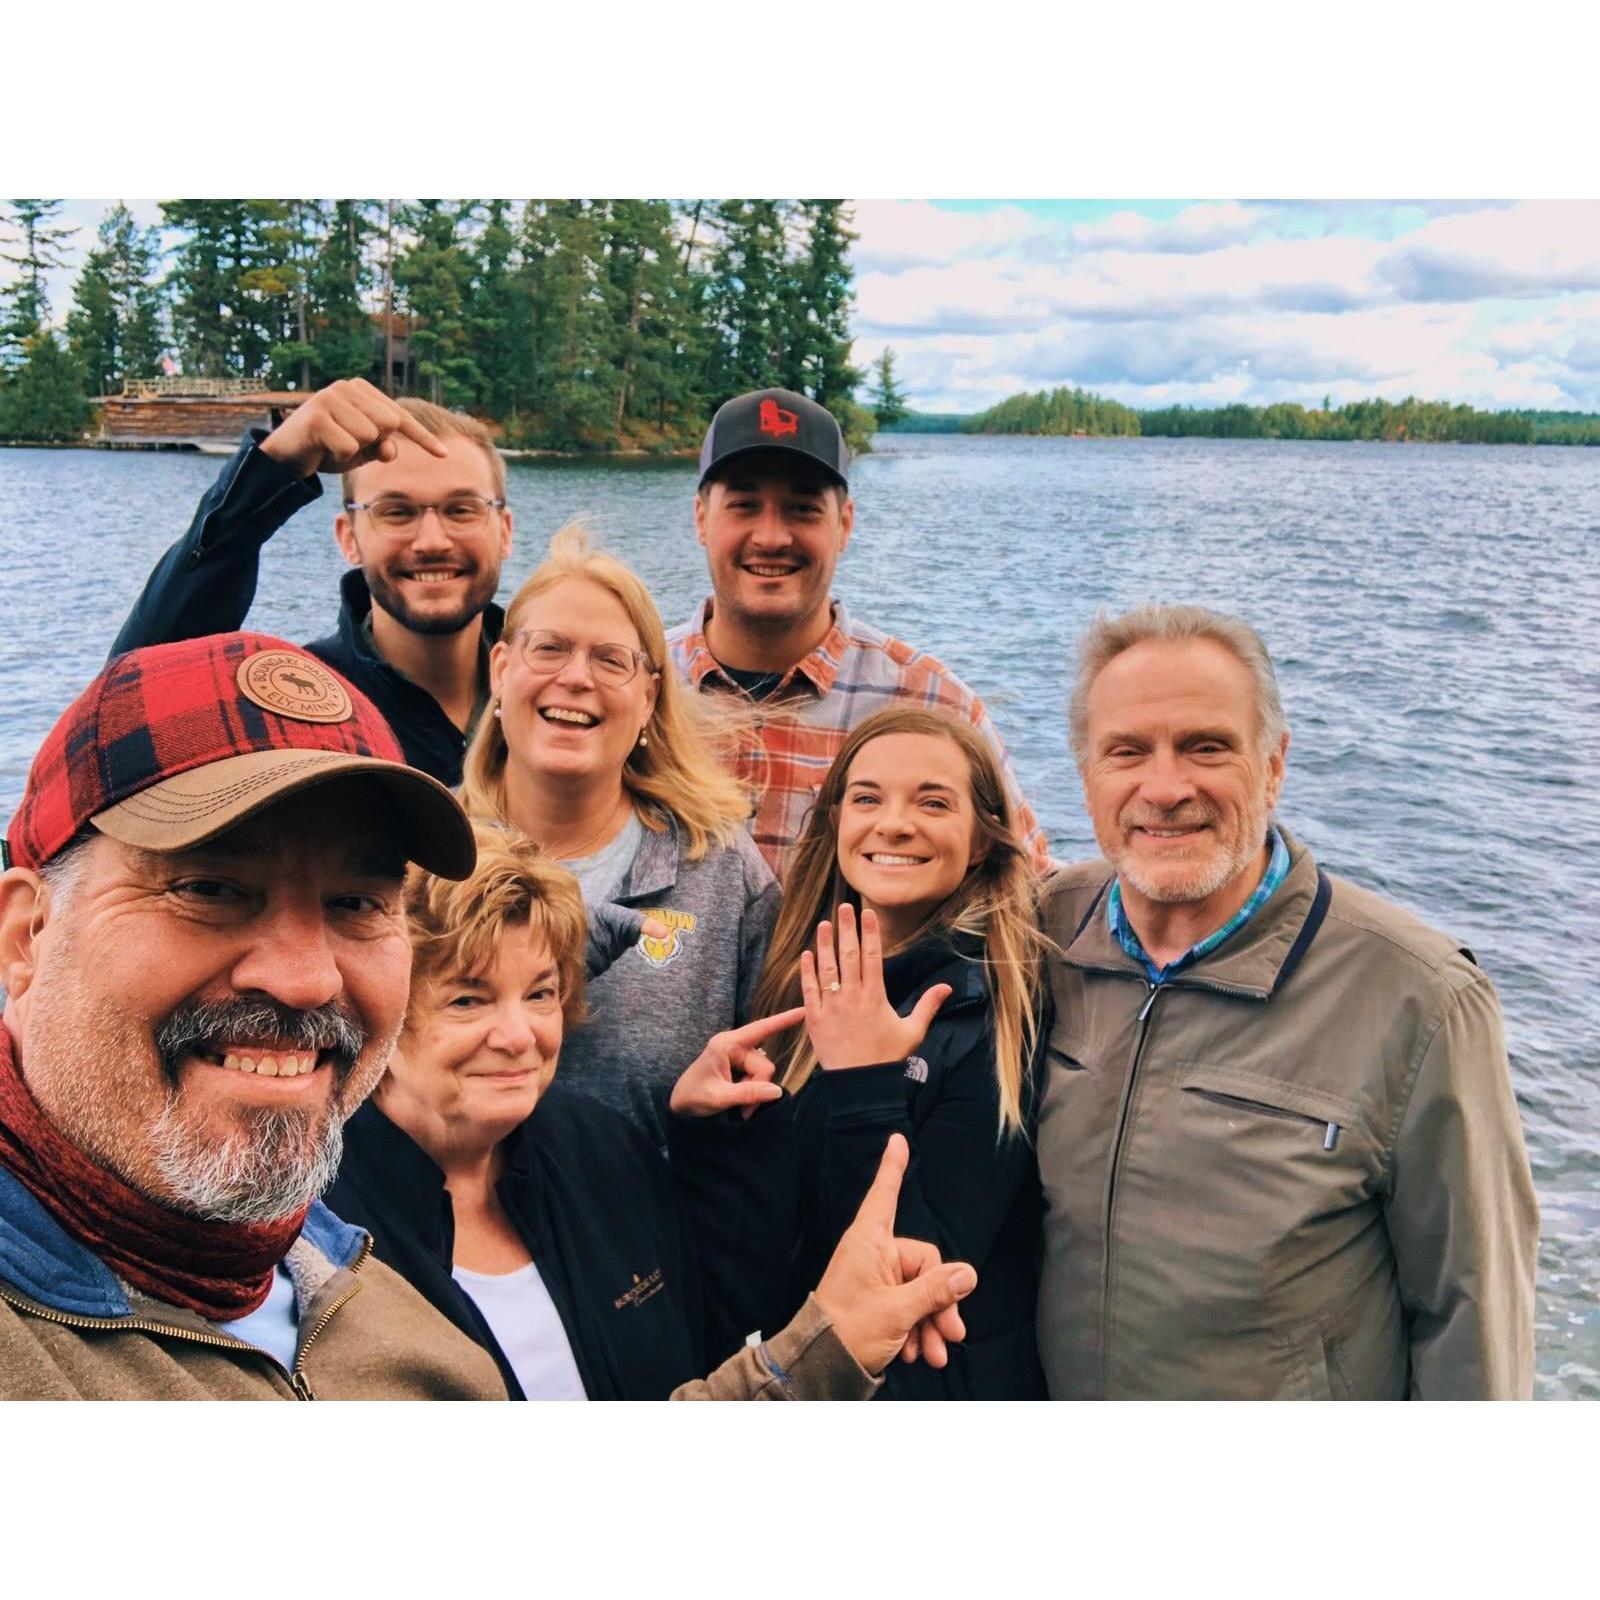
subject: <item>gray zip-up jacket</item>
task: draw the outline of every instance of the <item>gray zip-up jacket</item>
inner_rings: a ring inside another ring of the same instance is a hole
[[[1113,873],[1105,861],[1063,869],[1046,887],[1046,929],[1065,954],[1050,962],[1053,1012],[1037,1142],[1047,1212],[1037,1339],[1053,1398],[1462,1398],[1530,1396],[1538,1212],[1492,984],[1466,949],[1375,894],[1326,875],[1287,832],[1292,867],[1279,889],[1232,938],[1157,989],[1108,929],[1105,900]]]
[[[562,1082],[592,1095],[628,1116],[658,1147],[665,1147],[665,1116],[672,1086],[713,1034],[746,1021],[781,897],[772,873],[743,828],[727,846],[711,845],[699,861],[687,859],[677,824],[669,819],[660,833],[648,827],[616,900],[620,906],[651,914],[670,925],[667,939],[641,938],[588,983],[590,1020],[573,1031],[563,1044],[559,1070]]]

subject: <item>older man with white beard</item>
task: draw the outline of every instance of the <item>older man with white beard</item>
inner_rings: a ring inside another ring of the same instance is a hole
[[[1070,715],[1073,748],[1103,861],[1063,869],[1046,886],[1046,927],[1064,954],[1051,964],[1054,1017],[1044,1075],[1037,1145],[1047,1207],[1037,1334],[1053,1398],[1520,1398],[1531,1394],[1537,1209],[1492,985],[1465,948],[1372,893],[1328,875],[1273,817],[1290,741],[1271,661],[1259,636],[1243,622],[1192,606],[1151,606],[1096,623],[1084,640]]]
[[[405,763],[395,736],[370,702],[309,653],[265,636],[236,633],[134,651],[115,659],[61,717],[38,754],[6,838],[0,903],[0,1398],[505,1398],[494,1361],[371,1254],[371,1240],[316,1202],[340,1162],[342,1125],[383,1073],[407,1004],[412,955],[400,895],[408,859],[445,878],[465,878],[476,856],[470,825],[447,789]],[[954,1303],[976,1283],[970,1266],[940,1263],[933,1246],[892,1237],[895,1201],[908,1153],[899,1139],[807,1308],[785,1329],[678,1393],[687,1398],[866,1398],[887,1361],[903,1352],[942,1362],[945,1341],[963,1334]]]

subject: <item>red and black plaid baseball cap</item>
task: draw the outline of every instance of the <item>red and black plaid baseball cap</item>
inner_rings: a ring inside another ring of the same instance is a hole
[[[388,723],[366,697],[309,652],[268,635],[235,632],[135,650],[113,659],[60,717],[32,762],[23,798],[5,837],[6,864],[37,869],[58,854],[87,824],[127,845],[167,852],[203,843],[290,794],[338,777],[360,774],[380,783],[394,806],[410,858],[440,876],[459,880],[471,872],[477,854],[469,822],[448,788],[408,765]]]
[[[816,463],[843,486],[848,487],[849,454],[838,422],[824,407],[794,391],[774,387],[737,396],[718,408],[707,430],[700,455],[700,487],[733,458],[759,451],[789,452]]]

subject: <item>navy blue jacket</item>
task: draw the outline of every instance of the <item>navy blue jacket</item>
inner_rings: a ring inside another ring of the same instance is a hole
[[[883,1399],[1045,1398],[1045,1388],[1033,1331],[1040,1261],[1042,1202],[1032,1140],[1036,1105],[1031,1082],[1025,1097],[1025,1134],[999,1135],[999,1093],[994,1064],[991,1007],[976,939],[934,937],[885,960],[884,977],[889,999],[903,1016],[935,982],[954,987],[911,1062],[815,1073],[798,1094],[762,1107],[750,1119],[668,1117],[668,1145],[675,1180],[689,1210],[707,1276],[734,1299],[720,1311],[740,1331],[781,1328],[815,1286],[874,1177],[890,1133],[903,1132],[912,1151],[897,1210],[896,1233],[935,1242],[945,1260],[966,1260],[978,1270],[979,1286],[960,1306],[968,1336],[943,1370],[894,1362],[884,1376]]]
[[[202,499],[188,530],[159,560],[111,648],[112,657],[132,649],[242,628],[255,595],[261,548],[278,528],[323,493],[317,478],[301,479],[258,448],[265,431],[253,429]],[[341,605],[335,632],[305,647],[350,681],[374,703],[395,732],[409,763],[451,787],[457,787],[469,734],[457,728],[432,695],[381,659],[364,627],[372,600],[362,572],[353,569],[341,579]],[[501,608],[492,604],[483,612],[483,650],[499,638],[504,619]]]
[[[699,1377],[737,1348],[737,1334],[706,1326],[697,1255],[660,1154],[621,1115],[573,1090],[555,1084],[543,1095],[531,1116],[506,1140],[497,1196],[536,1265],[565,1329],[586,1392],[591,1399],[664,1399],[681,1383]],[[375,1254],[459,1328],[494,1356],[512,1397],[522,1398],[516,1379],[479,1309],[452,1277],[454,1229],[450,1198],[440,1169],[411,1138],[369,1101],[346,1124],[344,1157],[326,1201],[340,1216],[372,1233]]]

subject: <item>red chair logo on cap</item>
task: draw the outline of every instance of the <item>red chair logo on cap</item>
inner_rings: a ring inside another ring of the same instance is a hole
[[[759,407],[759,428],[761,432],[776,437],[798,434],[798,414],[780,407],[770,398],[761,401]]]

